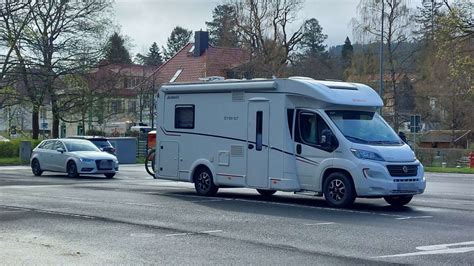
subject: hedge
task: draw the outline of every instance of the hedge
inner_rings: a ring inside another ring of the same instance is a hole
[[[20,145],[21,140],[13,140],[9,142],[0,142],[0,158],[6,158],[19,157],[19,153]],[[36,147],[41,141],[42,140],[29,140],[32,144],[32,149]]]

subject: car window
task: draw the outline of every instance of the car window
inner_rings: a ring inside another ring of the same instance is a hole
[[[43,144],[42,149],[47,149],[52,150],[54,146],[55,142],[53,141],[46,141],[44,145]]]
[[[60,148],[63,149],[65,149],[63,144],[61,144],[63,143],[59,141],[55,141],[54,148],[52,149],[56,150]]]

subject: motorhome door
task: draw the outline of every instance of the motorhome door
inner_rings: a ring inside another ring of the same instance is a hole
[[[253,187],[264,188],[268,187],[269,141],[269,104],[268,99],[262,98],[253,98],[249,100],[248,108],[247,127],[247,168],[246,181],[248,186]]]

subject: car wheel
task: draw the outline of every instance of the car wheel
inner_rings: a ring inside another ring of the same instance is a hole
[[[260,189],[256,189],[258,193],[265,197],[269,197],[276,193],[276,190],[272,190]]]
[[[42,176],[40,175],[44,172],[41,169],[39,162],[37,159],[34,159],[31,164],[32,171],[35,176]]]
[[[104,175],[106,176],[105,177],[108,179],[112,179],[115,175],[115,173],[108,173]]]
[[[336,172],[329,175],[324,182],[323,186],[323,190],[324,196],[327,202],[330,206],[339,208],[351,206],[355,200],[356,193],[353,185],[350,179],[346,174],[340,172]]]
[[[386,196],[388,197],[384,197],[385,201],[391,205],[395,207],[399,207],[403,206],[407,204],[412,200],[413,196]]]
[[[68,177],[72,178],[76,178],[79,177],[79,176],[75,162],[71,161],[67,163],[67,171]]]
[[[218,189],[218,187],[214,184],[212,174],[208,168],[206,167],[199,167],[196,171],[194,175],[194,183],[196,191],[198,195],[207,196],[213,196],[217,193]]]

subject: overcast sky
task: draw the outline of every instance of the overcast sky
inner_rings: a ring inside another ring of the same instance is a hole
[[[218,4],[222,4],[224,1],[210,0],[115,0],[114,6],[116,22],[121,26],[121,34],[130,37],[133,45],[132,50],[134,56],[137,52],[145,53],[153,42],[157,42],[160,48],[165,45],[168,38],[173,28],[178,25],[194,31],[202,29],[206,30],[205,22],[212,20],[212,11]],[[299,17],[301,21],[314,17],[318,20],[323,28],[323,32],[329,36],[326,42],[328,46],[343,44],[347,35],[352,40],[352,30],[350,24],[350,20],[355,16],[358,0],[306,0],[304,7],[301,11]]]

